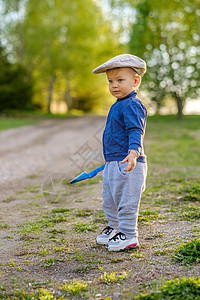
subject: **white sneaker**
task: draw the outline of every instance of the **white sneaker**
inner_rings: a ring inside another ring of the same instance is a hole
[[[96,238],[96,243],[102,245],[106,245],[113,236],[115,236],[118,231],[118,230],[113,228],[109,226],[106,227],[102,230],[100,235]]]
[[[105,247],[109,251],[121,251],[139,247],[139,243],[137,237],[134,237],[130,239],[127,239],[125,234],[120,232],[119,232],[109,240]]]

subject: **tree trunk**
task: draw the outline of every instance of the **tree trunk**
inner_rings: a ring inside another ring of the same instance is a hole
[[[73,100],[71,95],[70,82],[68,78],[66,80],[66,91],[64,97],[64,101],[66,102],[68,110],[70,111],[72,108],[73,104]]]
[[[161,104],[161,102],[159,98],[156,98],[155,102],[156,104],[156,110],[155,114],[158,115],[156,114],[160,114]]]
[[[51,113],[51,104],[53,97],[53,87],[56,79],[56,75],[54,74],[53,74],[50,79],[50,81],[48,91],[48,100],[47,109],[48,113]]]
[[[180,96],[178,95],[176,94],[178,93],[174,93],[174,97],[176,101],[178,111],[177,115],[179,120],[182,120],[183,118],[183,102]]]

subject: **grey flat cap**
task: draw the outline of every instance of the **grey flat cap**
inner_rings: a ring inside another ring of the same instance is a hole
[[[128,54],[122,54],[117,56],[116,56],[106,62],[93,70],[93,73],[97,74],[106,72],[107,70],[120,67],[131,67],[138,75],[142,76],[145,74],[146,70],[146,65],[145,61],[138,57],[134,55]]]

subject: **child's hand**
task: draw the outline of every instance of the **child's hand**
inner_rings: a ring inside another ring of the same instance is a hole
[[[123,170],[126,171],[130,171],[134,169],[136,165],[136,159],[138,158],[138,154],[137,151],[133,150],[129,150],[131,151],[129,152],[128,156],[127,156],[120,162],[123,163],[128,162],[128,166],[127,169]]]

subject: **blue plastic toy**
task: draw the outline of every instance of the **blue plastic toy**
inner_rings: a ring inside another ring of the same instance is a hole
[[[86,179],[95,177],[98,173],[104,169],[105,165],[105,164],[95,169],[88,173],[86,171],[82,173],[76,177],[72,180],[71,179],[70,184],[72,184]]]

